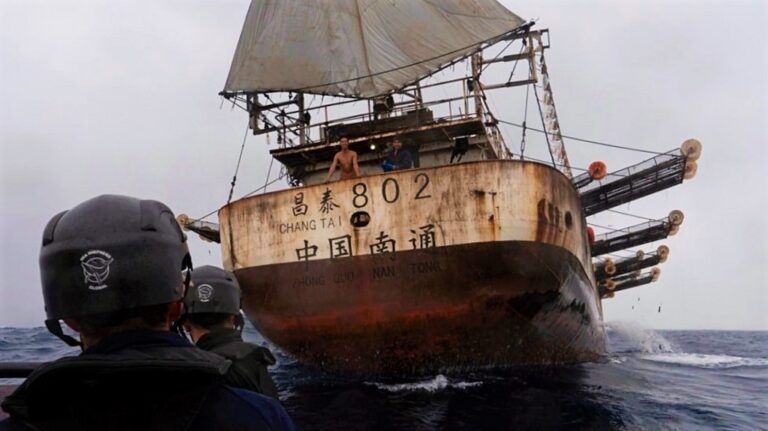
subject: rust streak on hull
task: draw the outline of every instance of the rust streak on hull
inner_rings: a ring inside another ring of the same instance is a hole
[[[238,270],[236,274],[243,284],[250,287],[245,293],[245,307],[250,318],[264,335],[303,362],[327,369],[357,373],[417,373],[448,369],[529,363],[575,362],[595,359],[604,352],[604,339],[594,289],[577,259],[562,248],[539,243],[509,241],[400,252],[390,257],[359,256],[344,259],[272,265]]]
[[[492,160],[401,171],[291,189],[248,198],[226,205],[219,213],[225,267],[234,271],[244,289],[244,307],[249,317],[265,336],[303,362],[328,369],[357,373],[421,373],[453,368],[470,368],[527,363],[577,362],[595,359],[604,352],[601,306],[596,292],[589,248],[578,192],[561,172],[538,163]]]

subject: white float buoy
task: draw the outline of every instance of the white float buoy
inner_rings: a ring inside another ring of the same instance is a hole
[[[669,255],[669,249],[670,248],[665,245],[660,245],[657,249],[657,254],[659,258],[660,263],[665,263]]]
[[[686,180],[689,180],[695,177],[697,170],[697,163],[696,161],[688,160],[685,165],[683,178]]]
[[[679,231],[680,225],[672,225],[668,233],[668,236],[672,236],[676,235]]]
[[[668,219],[671,224],[675,226],[677,226],[681,225],[684,220],[684,214],[682,211],[678,210],[674,210],[669,213]]]
[[[682,155],[683,155],[690,161],[696,161],[701,156],[702,148],[702,144],[696,139],[686,139],[681,146],[680,150]]]
[[[184,231],[188,231],[187,225],[189,222],[189,216],[185,214],[179,214],[176,218],[177,222]]]
[[[652,283],[653,282],[657,281],[660,275],[661,270],[657,267],[655,267],[651,269],[650,273],[652,278],[651,279]]]

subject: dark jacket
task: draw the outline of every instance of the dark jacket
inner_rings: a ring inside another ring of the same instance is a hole
[[[294,425],[280,404],[273,400],[255,393],[222,385],[221,379],[231,363],[218,356],[198,349],[177,334],[161,331],[134,331],[109,336],[77,357],[66,357],[45,365],[34,371],[16,391],[3,401],[2,408],[12,416],[0,423],[0,430],[191,430],[293,430]]]
[[[413,160],[411,154],[408,150],[402,148],[395,153],[394,149],[386,156],[385,165],[390,165],[392,170],[410,169],[413,164]]]
[[[231,386],[250,390],[277,399],[279,394],[276,387],[266,368],[276,363],[275,358],[268,349],[251,343],[247,343],[242,340],[240,331],[234,329],[218,328],[202,336],[197,342],[197,346],[201,349],[215,353],[233,362],[225,377],[225,383]]]

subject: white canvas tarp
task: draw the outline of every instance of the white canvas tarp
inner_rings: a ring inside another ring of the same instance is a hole
[[[226,92],[259,91],[295,91],[364,97],[370,97],[389,92],[427,75],[450,61],[470,53],[483,42],[502,35],[520,26],[523,20],[493,0],[252,0],[225,87]]]

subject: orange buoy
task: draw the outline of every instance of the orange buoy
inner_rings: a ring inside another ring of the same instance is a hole
[[[593,180],[600,180],[604,178],[607,174],[607,167],[605,163],[601,161],[593,161],[588,167],[588,172],[590,176]]]

